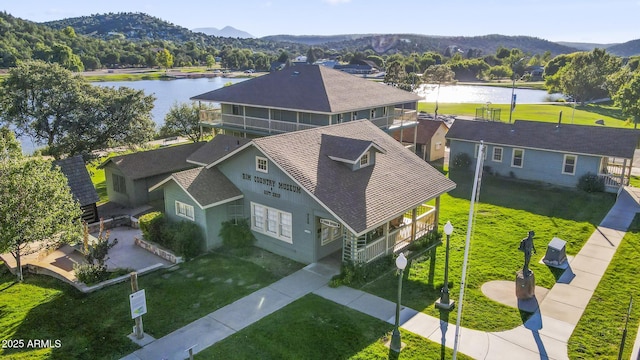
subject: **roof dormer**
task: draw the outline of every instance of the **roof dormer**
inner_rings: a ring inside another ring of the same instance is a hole
[[[327,156],[332,160],[343,163],[351,167],[353,171],[363,168],[374,165],[375,161],[376,153],[385,153],[387,152],[373,141],[326,135],[323,135],[322,139],[323,145],[329,149]]]

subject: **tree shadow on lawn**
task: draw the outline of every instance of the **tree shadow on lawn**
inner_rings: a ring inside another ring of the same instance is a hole
[[[580,222],[588,222],[594,226],[598,225],[615,202],[615,194],[603,193],[587,193],[576,189],[564,188],[537,182],[532,182],[492,175],[484,172],[480,189],[480,202],[512,209],[521,210],[534,214]],[[470,200],[474,175],[472,171],[460,169],[453,169],[449,172],[449,176],[457,185],[456,189],[447,193],[452,197],[461,199]]]
[[[52,346],[49,356],[54,359],[82,359],[113,358],[121,357],[139,348],[125,336],[130,332],[132,324],[127,301],[129,290],[128,286],[116,286],[101,290],[91,295],[94,299],[55,279],[48,279],[42,276],[27,276],[25,282],[39,286],[46,286],[63,291],[49,301],[41,303],[28,311],[11,336],[12,339],[39,340],[50,340],[53,345],[56,340],[60,340],[60,347]],[[11,350],[5,350],[5,355],[18,354],[25,356],[31,352],[38,351],[38,348],[30,348],[26,348]],[[100,300],[93,305],[88,303]],[[121,297],[123,301],[114,301]]]

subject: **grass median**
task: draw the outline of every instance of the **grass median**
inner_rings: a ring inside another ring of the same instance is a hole
[[[567,241],[567,254],[576,254],[592,233],[614,203],[615,195],[602,193],[589,194],[580,191],[517,181],[496,177],[484,176],[480,192],[480,203],[476,204],[477,213],[471,241],[462,323],[466,327],[487,331],[497,331],[510,329],[522,324],[523,318],[518,310],[491,300],[482,293],[481,286],[486,282],[494,280],[515,281],[515,272],[523,266],[523,254],[518,249],[519,241],[527,236],[527,230],[534,230],[537,253],[532,256],[530,268],[535,272],[536,285],[551,288],[560,274],[539,262],[545,253],[548,242],[555,236]],[[458,188],[441,198],[441,225],[450,219],[455,229],[451,237],[449,275],[450,297],[457,302],[459,292],[473,173],[458,171],[450,173]],[[445,248],[441,245],[436,251],[416,259],[409,265],[403,287],[403,304],[433,316],[440,316],[433,303],[439,298],[443,284]],[[363,290],[395,302],[397,278],[392,272],[385,276],[363,287]],[[457,314],[453,312],[449,320],[455,323]]]
[[[296,301],[275,313],[270,315],[197,354],[196,359],[356,359],[440,359],[451,358],[452,350],[409,332],[401,329],[402,342],[406,344],[399,356],[388,349],[384,343],[389,340],[393,325],[322,298],[316,295],[310,294]],[[458,354],[458,359],[472,359],[462,354]]]
[[[0,263],[0,340],[60,340],[60,347],[41,349],[30,348],[12,349],[0,349],[0,356],[15,359],[35,359],[48,358],[71,359],[111,359],[123,356],[139,348],[125,336],[130,333],[134,323],[130,316],[128,296],[131,292],[129,282],[118,284],[90,294],[82,294],[70,286],[50,277],[39,275],[27,275],[24,283],[16,283],[13,276]],[[252,253],[241,258],[221,253],[211,253],[175,267],[139,277],[139,286],[146,291],[148,313],[143,317],[145,332],[159,338],[265,286],[301,268],[302,264],[256,249]]]

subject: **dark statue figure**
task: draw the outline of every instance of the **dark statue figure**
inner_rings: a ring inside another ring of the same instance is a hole
[[[533,239],[535,235],[534,231],[529,231],[528,236],[520,241],[519,250],[524,252],[524,256],[523,277],[527,277],[531,274],[531,270],[529,268],[530,259],[533,251],[533,253],[537,253],[534,244]]]

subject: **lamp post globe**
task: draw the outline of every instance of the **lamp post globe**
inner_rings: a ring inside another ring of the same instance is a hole
[[[448,281],[449,255],[450,241],[450,237],[454,229],[450,221],[447,221],[444,227],[444,232],[446,236],[445,264],[444,280],[444,284],[441,293],[441,298],[437,301],[435,305],[439,308],[445,310],[450,310],[454,307],[454,302],[450,300],[449,296]]]
[[[400,253],[395,262],[399,272],[397,301],[396,306],[395,324],[391,339],[390,345],[390,349],[396,352],[400,352],[401,348],[401,336],[399,332],[399,326],[400,308],[401,300],[402,282],[403,272],[406,267],[407,263],[407,259],[403,253]]]

